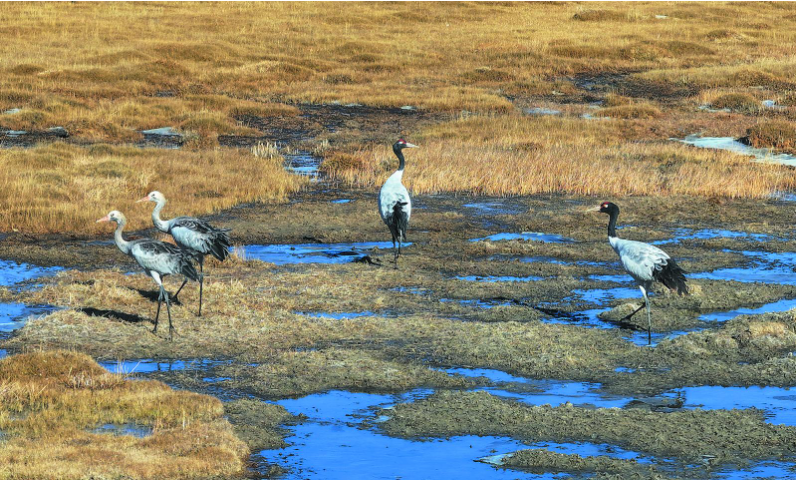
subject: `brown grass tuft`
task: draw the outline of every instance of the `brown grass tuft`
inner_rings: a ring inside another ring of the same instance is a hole
[[[751,95],[743,93],[728,93],[720,96],[713,100],[712,105],[714,108],[721,109],[727,108],[728,109],[740,112],[749,113],[755,113],[761,110],[761,103]]]
[[[747,137],[750,144],[755,147],[760,148],[772,148],[787,152],[796,152],[796,128],[791,122],[783,121],[771,121],[758,124],[754,126],[747,131]]]
[[[218,399],[188,392],[178,392],[157,381],[134,381],[109,373],[84,354],[59,351],[15,355],[0,361],[0,427],[6,435],[0,446],[0,477],[80,479],[88,472],[97,477],[123,476],[136,479],[229,477],[243,473],[248,449],[234,435],[228,422],[222,419],[223,409]],[[143,438],[92,433],[93,429],[106,423],[143,425],[152,428],[152,435]]]
[[[120,209],[129,218],[131,230],[150,226],[149,208],[133,204],[136,200],[155,188],[163,191],[171,201],[169,214],[204,214],[247,201],[281,201],[304,184],[306,180],[283,171],[280,159],[259,158],[244,150],[215,149],[203,152],[179,151],[98,145],[86,148],[57,143],[28,149],[0,149],[0,230],[21,230],[32,233],[69,232],[112,234],[108,225],[98,225],[93,222],[113,209]],[[191,128],[199,128],[198,124],[190,123]]]

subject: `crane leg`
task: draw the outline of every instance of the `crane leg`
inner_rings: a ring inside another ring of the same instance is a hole
[[[203,271],[203,257],[201,257],[199,261],[200,269],[200,274],[199,278],[200,286],[200,300],[198,316],[201,317],[202,313],[203,291],[203,282],[204,278]]]
[[[645,287],[640,287],[641,290],[644,297],[648,322],[648,345],[651,345],[651,312],[650,308],[649,299]]]
[[[169,341],[173,340],[173,333],[174,329],[173,327],[170,309],[170,301],[168,292],[161,286],[165,300],[166,305],[167,307],[167,311],[169,323]]]
[[[642,305],[631,313],[622,318],[621,321],[625,322],[630,320],[633,316],[645,307],[645,306],[643,303]]]
[[[161,308],[162,299],[162,295],[163,289],[161,285],[160,290],[158,296],[158,303],[156,315],[155,320],[155,324],[152,332],[155,333],[157,332],[159,317],[160,312]]]
[[[178,298],[178,296],[183,287],[185,286],[188,281],[186,278],[180,287],[177,291],[172,297],[173,300],[175,301],[179,301]]]

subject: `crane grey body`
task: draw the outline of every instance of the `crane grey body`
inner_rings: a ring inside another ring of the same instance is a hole
[[[688,293],[684,272],[668,254],[658,247],[645,243],[637,241],[622,239],[617,236],[615,228],[620,208],[611,202],[604,202],[599,208],[599,212],[609,214],[608,237],[609,243],[619,257],[626,272],[635,280],[644,298],[644,304],[621,320],[627,321],[640,310],[646,307],[648,322],[648,343],[651,344],[651,315],[648,295],[654,282],[657,281],[681,295]]]
[[[113,211],[96,222],[104,222],[113,221],[118,224],[114,234],[115,243],[121,252],[132,257],[157,284],[159,288],[158,304],[153,333],[157,332],[160,311],[162,302],[166,303],[169,322],[169,337],[172,338],[174,328],[172,322],[170,310],[170,297],[163,285],[163,279],[169,275],[182,275],[191,280],[198,281],[199,277],[192,263],[189,255],[185,251],[174,245],[151,239],[143,239],[127,241],[123,238],[122,232],[126,224],[126,218],[121,212]]]
[[[152,213],[153,224],[160,231],[171,234],[178,246],[197,259],[200,267],[199,279],[200,287],[200,302],[198,315],[201,317],[203,296],[203,268],[204,256],[209,254],[223,262],[230,254],[231,243],[228,233],[230,229],[219,229],[202,220],[192,217],[183,216],[168,220],[161,219],[160,213],[167,202],[163,194],[158,191],[154,191],[138,201],[149,201],[157,203]],[[174,295],[175,299],[187,282],[186,279]]]
[[[380,216],[391,232],[393,245],[395,252],[394,260],[397,269],[397,260],[401,252],[402,243],[406,240],[406,234],[411,214],[411,199],[408,191],[402,183],[402,179],[405,166],[405,160],[402,152],[403,148],[416,148],[418,147],[400,138],[393,146],[393,151],[400,161],[398,170],[391,175],[380,189],[378,204]]]

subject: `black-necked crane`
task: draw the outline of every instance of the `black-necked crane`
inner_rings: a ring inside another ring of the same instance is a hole
[[[230,230],[217,228],[204,221],[197,218],[184,216],[174,218],[170,220],[164,220],[160,218],[160,213],[167,201],[164,195],[158,191],[153,191],[137,202],[149,201],[157,203],[152,212],[152,219],[156,228],[162,232],[171,234],[178,246],[192,255],[199,263],[200,302],[198,315],[201,316],[203,296],[203,264],[205,255],[211,254],[220,261],[225,260],[230,254],[231,242],[228,234]],[[175,299],[187,282],[187,278],[175,294]]]
[[[651,344],[651,315],[648,294],[654,282],[658,281],[674,292],[680,295],[689,293],[686,283],[685,271],[666,253],[658,247],[642,242],[618,238],[616,231],[616,225],[619,214],[619,207],[612,202],[603,202],[595,211],[608,214],[610,218],[608,226],[608,239],[611,246],[618,255],[626,272],[633,278],[640,289],[644,299],[644,304],[621,320],[626,321],[646,306],[648,321],[648,344]]]
[[[170,302],[169,295],[163,285],[163,279],[169,275],[183,275],[187,279],[198,281],[199,276],[193,265],[189,254],[175,245],[151,239],[143,239],[127,241],[123,238],[122,232],[126,224],[126,218],[121,212],[114,210],[96,222],[116,222],[117,226],[114,235],[115,243],[121,252],[132,257],[159,286],[158,304],[153,333],[157,332],[159,318],[162,302],[166,303],[169,322],[169,338],[172,339],[174,330],[170,311]]]
[[[417,148],[417,146],[407,142],[401,137],[393,146],[393,151],[399,160],[399,169],[389,177],[380,190],[378,201],[379,211],[382,219],[391,232],[395,258],[396,269],[398,257],[401,253],[402,244],[406,239],[406,234],[411,214],[411,199],[407,190],[402,182],[405,165],[405,159],[401,150],[408,148]]]

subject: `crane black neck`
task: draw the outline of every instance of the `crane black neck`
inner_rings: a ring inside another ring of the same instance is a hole
[[[617,237],[616,230],[616,225],[619,213],[618,209],[613,209],[609,212],[610,218],[608,228],[608,236],[616,238]]]
[[[399,166],[398,170],[400,171],[404,170],[405,166],[405,160],[402,152],[400,148],[394,147],[393,146],[393,150],[395,154],[398,158],[400,163],[399,162]]]

